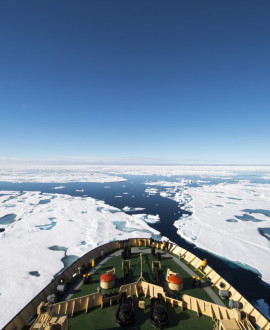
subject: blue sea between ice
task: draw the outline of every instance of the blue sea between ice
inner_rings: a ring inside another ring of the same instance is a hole
[[[40,191],[41,193],[62,194],[66,194],[71,196],[90,197],[103,201],[107,204],[117,208],[122,209],[126,206],[130,207],[129,211],[124,211],[128,214],[158,214],[161,220],[156,223],[149,223],[149,225],[180,246],[187,249],[196,255],[201,258],[207,258],[209,264],[246,298],[255,304],[258,309],[265,315],[269,317],[270,311],[266,304],[262,303],[263,299],[270,307],[270,286],[261,280],[257,271],[251,267],[230,261],[226,259],[203,250],[186,241],[177,234],[176,229],[173,225],[174,221],[178,220],[181,214],[191,214],[186,210],[181,210],[176,202],[170,199],[162,197],[159,194],[149,195],[144,192],[147,186],[143,183],[151,181],[151,182],[163,180],[175,182],[183,178],[189,181],[189,186],[214,185],[224,182],[233,183],[242,180],[250,180],[255,183],[270,183],[270,180],[263,180],[257,173],[257,176],[251,175],[239,176],[225,179],[219,178],[208,178],[204,183],[200,181],[206,177],[176,176],[169,177],[153,176],[124,176],[127,181],[123,182],[105,183],[70,182],[68,183],[20,183],[0,182],[0,190],[17,191]],[[228,222],[243,221],[258,221],[255,216],[259,213],[269,216],[270,210],[246,210],[250,215],[234,219],[227,219]],[[0,218],[0,225],[11,223],[15,220],[16,215],[11,212]],[[75,256],[65,256],[63,263],[65,268],[75,261]],[[258,232],[270,241],[270,228],[263,228]],[[120,221],[115,224],[118,229],[125,231],[125,225]],[[51,230],[55,224],[55,219],[52,219],[51,224],[41,230]],[[41,203],[50,203],[50,199],[44,198]],[[133,210],[139,207],[144,209],[139,211]],[[165,188],[157,186],[161,191]],[[61,189],[55,189],[59,185]],[[130,227],[126,230],[130,231]]]

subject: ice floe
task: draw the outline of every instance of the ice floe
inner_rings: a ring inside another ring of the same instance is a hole
[[[150,195],[154,195],[158,193],[158,189],[156,188],[148,188],[144,190],[146,191],[145,192],[149,194]]]
[[[204,166],[198,166],[194,165],[192,166],[188,165],[182,166],[138,166],[126,165],[124,166],[106,166],[97,168],[91,167],[93,170],[115,175],[153,175],[169,177],[174,176],[200,176],[204,179],[209,177],[214,178],[214,177],[218,178],[223,177],[224,179],[228,179],[234,176],[238,175],[242,173],[264,173],[263,176],[270,178],[270,166]]]
[[[145,210],[145,208],[141,208],[137,207],[137,208],[126,206],[125,207],[121,209],[125,212],[135,212]]]
[[[0,307],[1,312],[0,329],[42,289],[48,284],[59,271],[93,248],[114,239],[124,239],[138,236],[145,237],[158,236],[159,232],[152,228],[147,224],[154,216],[145,219],[127,214],[116,208],[89,197],[72,197],[68,195],[52,194],[42,194],[38,192],[6,192],[0,196],[0,219],[8,215],[5,204],[10,202],[9,197],[12,197],[14,219],[0,225],[6,230],[0,233],[0,258],[1,262]],[[40,204],[40,200],[51,200],[46,204]],[[21,199],[24,203],[18,203]]]
[[[120,166],[113,166],[63,165],[16,166],[15,165],[11,166],[0,165],[0,181],[19,182],[57,182],[61,183],[70,182],[111,182],[126,181],[126,179],[120,176],[125,175],[155,175],[168,177],[175,176],[200,176],[204,180],[209,177],[224,178],[229,178],[244,173],[263,173],[260,178],[270,179],[270,166],[134,166],[130,165]],[[184,183],[180,181],[177,185]]]
[[[153,215],[149,214],[144,217],[143,218],[147,223],[151,223],[152,225],[152,223],[156,223],[160,221],[160,218],[158,214],[157,215]]]
[[[135,218],[140,219],[146,222],[151,224],[156,223],[160,221],[160,218],[158,214],[157,215],[147,214],[137,214],[132,216],[137,217]]]
[[[0,168],[0,181],[17,182],[50,182],[54,183],[57,182],[61,183],[70,182],[112,182],[127,181],[122,177],[114,175],[109,175],[108,169],[100,166],[56,166],[51,165],[41,166],[27,166],[23,167],[17,166],[11,166],[7,167],[2,165]],[[63,186],[53,188],[56,189],[63,189]]]
[[[178,181],[168,181],[164,180],[158,181],[149,182],[145,182],[146,185],[154,186],[173,187],[177,187],[184,186],[193,182],[192,180],[182,179]]]
[[[174,195],[168,196],[183,204],[181,208],[192,212],[191,216],[182,217],[174,224],[179,235],[200,247],[233,261],[248,265],[258,270],[261,274],[264,281],[270,283],[270,269],[268,261],[270,250],[269,232],[270,224],[269,210],[270,206],[270,184],[259,184],[243,181],[235,184],[227,183],[221,183],[216,185],[197,187],[185,187]]]

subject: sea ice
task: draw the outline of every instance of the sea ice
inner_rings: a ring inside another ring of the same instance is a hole
[[[146,208],[141,208],[137,207],[137,208],[126,206],[122,209],[124,212],[135,212],[144,210]]]
[[[115,175],[109,175],[110,170],[101,166],[70,166],[72,165],[64,166],[55,165],[33,166],[26,166],[22,167],[13,165],[14,166],[10,166],[0,165],[0,182],[6,181],[11,182],[50,182],[54,183],[57,182],[61,183],[70,182],[114,182],[127,181],[123,177],[119,177]],[[56,189],[63,189],[63,186],[53,188]]]
[[[0,165],[0,181],[19,182],[59,182],[63,183],[68,182],[113,182],[126,181],[126,179],[117,175],[155,175],[168,177],[175,176],[200,176],[204,180],[209,177],[224,178],[230,178],[242,173],[263,173],[262,178],[269,180],[270,178],[270,166],[181,166],[86,166],[69,166],[52,165],[34,166],[10,166]],[[186,183],[186,178],[176,184],[179,186]],[[152,183],[156,185],[157,181]]]
[[[143,219],[148,223],[152,223],[150,224],[156,223],[160,221],[160,218],[158,214],[157,215],[153,215],[150,214],[146,215]]]
[[[242,181],[234,184],[228,183],[222,183],[210,186],[194,187],[185,187],[179,192],[175,200],[179,201],[179,194],[181,194],[181,199],[185,204],[181,209],[191,210],[192,214],[187,217],[182,217],[174,223],[179,235],[195,244],[199,247],[224,257],[233,261],[237,261],[250,266],[258,270],[262,275],[263,280],[270,283],[270,269],[268,261],[270,250],[270,243],[265,234],[270,226],[270,219],[268,215],[270,200],[270,184],[259,184]],[[227,203],[234,197],[234,203]],[[256,213],[256,217],[249,214]],[[172,195],[170,198],[175,199]]]
[[[192,182],[189,181],[191,180],[181,179],[180,182],[176,181],[174,182],[162,180],[162,181],[145,182],[146,185],[169,187],[179,187],[184,186]]]
[[[152,166],[147,165],[143,166],[138,166],[126,165],[124,166],[117,166],[91,167],[95,173],[109,173],[115,175],[154,175],[167,177],[176,176],[200,176],[204,180],[209,177],[214,178],[214,177],[218,178],[222,177],[225,179],[231,179],[231,177],[241,174],[250,173],[264,173],[262,177],[270,179],[270,166],[195,166],[197,165],[192,166],[188,165],[184,166]]]
[[[137,217],[135,218],[140,219],[148,223],[152,223],[150,224],[156,223],[160,221],[160,218],[158,214],[157,215],[147,214],[134,214],[133,217]]]
[[[148,188],[144,191],[150,195],[154,195],[158,193],[158,189],[156,188]]]

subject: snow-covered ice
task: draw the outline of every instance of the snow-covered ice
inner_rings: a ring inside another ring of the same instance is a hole
[[[156,188],[148,188],[144,190],[146,191],[145,192],[149,194],[150,195],[154,195],[158,193],[158,189]]]
[[[145,182],[146,185],[155,186],[172,187],[179,187],[184,186],[192,182],[190,181],[192,180],[182,179],[179,181],[168,181],[164,180],[149,182]]]
[[[152,223],[150,224],[155,223],[156,223],[160,221],[160,218],[158,214],[154,215],[148,214],[146,215],[144,216],[146,217],[141,217],[148,223]]]
[[[146,208],[135,207],[137,208],[126,206],[122,209],[124,212],[135,212],[144,210]]]
[[[270,267],[268,262],[270,251],[270,241],[262,233],[262,228],[270,228],[270,218],[268,214],[270,206],[270,184],[257,184],[246,181],[233,184],[225,183],[210,186],[194,187],[186,187],[170,198],[184,204],[183,208],[192,212],[192,215],[180,218],[174,225],[177,229],[178,234],[187,240],[202,248],[231,260],[248,265],[260,272],[264,281],[270,283]]]
[[[122,177],[114,175],[109,175],[103,167],[95,166],[97,167],[83,166],[55,166],[51,165],[41,166],[29,166],[25,167],[15,166],[11,166],[7,167],[2,165],[0,168],[0,181],[17,182],[57,182],[61,183],[70,182],[112,182],[127,181]],[[56,189],[60,189],[58,186]]]
[[[98,182],[111,182],[126,181],[121,175],[155,175],[168,177],[175,176],[199,176],[204,179],[211,176],[213,178],[229,178],[244,173],[265,173],[261,178],[270,179],[270,166],[183,166],[134,166],[130,165],[120,166],[110,166],[68,165],[62,165],[16,166],[15,165],[11,166],[0,165],[0,181],[19,182]]]
[[[42,194],[38,192],[4,192],[0,193],[0,218],[12,212],[5,207],[6,204],[13,202],[12,213],[16,215],[14,222],[5,225],[1,224],[6,230],[0,234],[0,258],[1,262],[0,305],[1,314],[0,329],[41,290],[45,287],[64,266],[63,262],[67,265],[90,250],[97,246],[115,239],[125,239],[138,236],[148,237],[160,234],[159,232],[150,227],[147,222],[135,216],[127,214],[116,208],[89,197],[72,197],[68,195],[52,194]],[[46,204],[40,204],[40,200],[51,200]]]
[[[136,214],[132,216],[137,217],[135,218],[140,219],[148,223],[152,224],[156,223],[160,221],[160,218],[158,214],[157,215],[147,214]]]
[[[191,165],[179,166],[154,166],[150,165],[136,166],[128,165],[122,166],[118,166],[96,167],[95,170],[98,171],[102,171],[105,173],[116,175],[153,175],[169,177],[174,176],[199,176],[204,179],[209,177],[214,178],[214,177],[228,179],[232,177],[240,174],[251,173],[260,173],[264,172],[266,177],[270,177],[270,166],[204,166]]]

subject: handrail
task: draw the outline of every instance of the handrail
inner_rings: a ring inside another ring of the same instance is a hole
[[[9,330],[13,330],[15,328],[19,329],[29,324],[28,320],[36,315],[36,310],[41,301],[45,301],[48,295],[55,291],[59,281],[60,277],[63,277],[70,281],[72,279],[72,275],[77,272],[79,266],[81,266],[90,263],[90,259],[95,258],[95,259],[101,256],[101,250],[106,253],[116,249],[122,248],[126,243],[130,246],[136,246],[138,241],[139,240],[143,241],[145,247],[150,246],[151,242],[155,242],[157,248],[162,248],[162,242],[152,240],[151,238],[131,238],[124,241],[112,241],[99,246],[88,252],[74,262],[54,279],[43,289],[23,308],[7,323],[4,329]],[[216,285],[221,281],[225,284],[225,288],[232,293],[232,297],[243,304],[243,310],[254,319],[260,328],[266,330],[270,330],[270,322],[252,305],[225,280],[208,265],[205,269],[205,273],[214,285]],[[190,252],[173,243],[169,243],[168,251],[176,255],[181,254],[194,268],[203,261]]]

